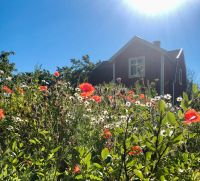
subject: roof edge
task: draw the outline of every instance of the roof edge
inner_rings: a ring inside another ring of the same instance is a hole
[[[148,46],[149,46],[163,54],[167,56],[168,56],[169,59],[171,60],[171,59],[168,55],[167,50],[163,49],[164,48],[157,47],[152,43],[137,36],[135,36],[129,41],[120,49],[108,60],[112,62],[112,60],[113,62],[115,58],[126,50],[127,47],[136,40],[137,40],[147,45]]]

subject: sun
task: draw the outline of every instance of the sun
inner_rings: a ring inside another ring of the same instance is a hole
[[[124,0],[128,7],[137,11],[140,13],[145,14],[151,16],[159,15],[171,12],[175,10],[179,7],[188,0]]]

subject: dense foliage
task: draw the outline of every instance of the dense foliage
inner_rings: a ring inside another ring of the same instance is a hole
[[[29,81],[21,77],[17,77],[11,74],[5,75],[6,69],[0,72],[1,80],[0,89],[0,180],[144,180],[148,181],[153,180],[200,180],[200,172],[199,168],[200,158],[200,152],[199,148],[200,138],[199,127],[200,117],[199,113],[200,91],[198,87],[194,84],[191,101],[184,92],[183,98],[179,97],[177,105],[171,106],[171,95],[157,96],[151,96],[151,91],[147,89],[140,93],[138,87],[130,89],[125,88],[120,84],[108,84],[95,87],[88,83],[81,83],[75,88],[62,75],[62,71],[56,71],[53,75],[48,72],[44,78],[40,80],[40,73],[34,73],[26,77]]]

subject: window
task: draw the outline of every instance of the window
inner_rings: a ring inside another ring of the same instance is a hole
[[[141,57],[134,57],[129,59],[129,78],[140,77],[144,77],[145,75],[145,57],[143,56]]]
[[[180,67],[179,72],[179,85],[182,85],[182,69]]]

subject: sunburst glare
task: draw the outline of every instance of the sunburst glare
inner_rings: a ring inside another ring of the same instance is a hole
[[[182,5],[186,3],[187,0],[124,0],[124,1],[128,7],[148,16],[155,16],[167,13],[174,11]]]

